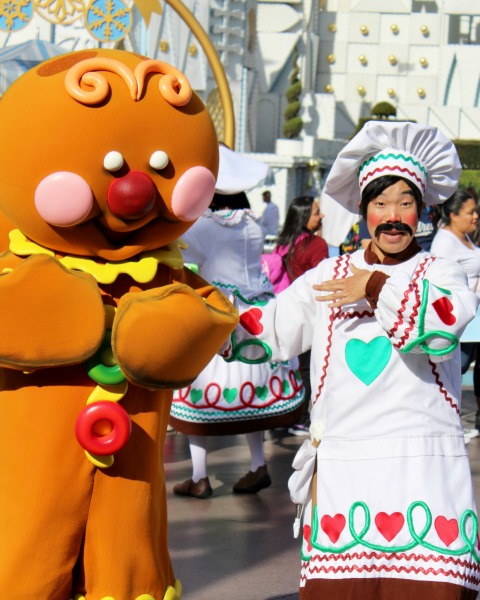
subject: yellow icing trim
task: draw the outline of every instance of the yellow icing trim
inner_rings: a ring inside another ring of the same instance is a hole
[[[125,395],[128,389],[128,381],[123,382],[115,385],[102,385],[98,384],[91,393],[86,403],[87,405],[95,402],[102,401],[106,401],[119,402]]]
[[[9,232],[10,245],[9,248],[11,252],[17,255],[24,256],[40,254],[46,254],[53,257],[55,256],[54,252],[42,247],[34,242],[28,240],[20,230],[15,229]]]
[[[139,254],[138,259],[124,261],[99,263],[92,259],[68,255],[58,258],[59,262],[68,269],[81,271],[91,275],[101,284],[112,284],[120,274],[129,274],[137,283],[147,283],[153,280],[157,271],[158,264],[164,264],[174,269],[183,268],[184,264],[183,258],[180,250],[186,248],[186,244],[180,239],[159,249]],[[18,230],[14,230],[9,233],[10,243],[9,251],[19,256],[28,256],[38,254],[45,254],[51,256],[56,256],[53,252],[29,240]]]
[[[112,466],[114,462],[114,456],[110,455],[100,456],[101,455],[92,454],[85,450],[85,454],[88,460],[95,466],[99,468],[108,468]]]
[[[168,586],[163,600],[180,600],[182,592],[182,585],[180,581],[181,580],[176,579],[174,583],[174,587],[170,586]]]
[[[174,587],[168,586],[165,594],[162,600],[180,600],[182,591],[182,586],[180,581],[177,578],[174,583]],[[134,599],[137,600],[156,600],[153,595],[147,594],[141,594]],[[74,600],[86,600],[85,596],[78,594],[80,595],[75,595]],[[106,596],[100,600],[115,600],[115,598],[111,596]]]

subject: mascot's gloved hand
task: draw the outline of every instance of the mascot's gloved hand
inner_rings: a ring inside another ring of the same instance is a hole
[[[208,285],[197,291],[182,283],[176,283],[138,293],[125,294],[119,302],[112,332],[112,348],[116,360],[128,380],[143,387],[176,389],[190,384],[199,374],[226,340],[238,321],[238,313],[226,297],[215,288]]]
[[[102,301],[96,281],[89,275],[65,269],[55,258],[45,255],[34,255],[25,260],[20,266],[0,276],[0,366],[27,371],[39,368],[81,363],[94,354],[102,340],[105,328],[105,315]]]

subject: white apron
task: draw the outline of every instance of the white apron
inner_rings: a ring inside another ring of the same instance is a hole
[[[397,265],[367,265],[363,251],[322,262],[257,313],[257,337],[278,359],[312,348],[312,431],[321,442],[316,450],[306,441],[293,465],[299,470],[290,483],[294,502],[306,501],[300,533],[302,540],[300,598],[386,598],[375,585],[394,585],[399,598],[402,585],[435,584],[435,594],[428,595],[425,586],[408,596],[410,587],[404,587],[404,597],[435,597],[440,585],[445,598],[474,597],[480,585],[480,555],[477,536],[478,526],[469,465],[460,418],[461,379],[457,344],[462,331],[476,313],[477,300],[466,285],[466,277],[458,265],[421,252]],[[350,275],[350,263],[362,269],[378,269],[389,275],[374,309],[364,300],[337,310],[315,300],[314,283]],[[236,329],[236,343],[252,338],[247,314],[252,309],[240,303],[243,324]],[[446,591],[464,589],[466,596]],[[347,585],[358,591],[346,596]],[[316,465],[313,491],[309,484]],[[336,585],[342,592],[337,595],[332,591]],[[359,592],[359,585],[371,591]]]

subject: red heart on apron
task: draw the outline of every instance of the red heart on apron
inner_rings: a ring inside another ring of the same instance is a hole
[[[456,519],[447,520],[444,516],[440,516],[435,519],[434,525],[439,537],[444,543],[447,547],[451,545],[453,541],[457,540],[459,533],[459,529],[458,524]]]
[[[345,517],[341,514],[337,514],[332,517],[328,515],[324,515],[321,520],[320,523],[322,529],[327,535],[332,542],[332,543],[336,543],[339,538],[341,533],[345,527],[346,521]]]
[[[393,513],[389,516],[387,513],[381,512],[376,515],[375,519],[375,523],[378,530],[385,539],[390,542],[395,538],[402,528],[405,520],[402,514],[398,512]]]
[[[456,318],[453,312],[453,305],[450,300],[446,296],[442,296],[432,303],[432,305],[442,322],[451,327],[456,322]]]
[[[311,526],[309,525],[304,525],[303,530],[303,536],[305,540],[307,543],[307,550],[309,553],[312,549],[312,546],[310,541],[311,539]]]
[[[253,335],[257,335],[263,332],[263,326],[261,323],[262,311],[258,308],[252,308],[241,315],[240,319],[240,323],[245,329],[249,333]]]

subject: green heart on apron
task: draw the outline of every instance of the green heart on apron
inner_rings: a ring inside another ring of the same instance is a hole
[[[347,342],[345,349],[345,356],[347,364],[352,373],[366,385],[369,385],[380,375],[387,365],[390,359],[392,351],[392,345],[388,338],[383,336],[379,336],[368,342],[357,339],[352,339]]]
[[[203,395],[203,391],[199,389],[194,389],[192,388],[190,392],[190,397],[193,404],[195,404],[200,400],[202,399]]]
[[[265,384],[264,386],[259,386],[255,387],[255,391],[257,396],[262,400],[265,401],[268,395],[268,388]]]
[[[230,404],[235,400],[238,394],[238,389],[236,388],[225,388],[223,391],[223,396],[227,403]]]

